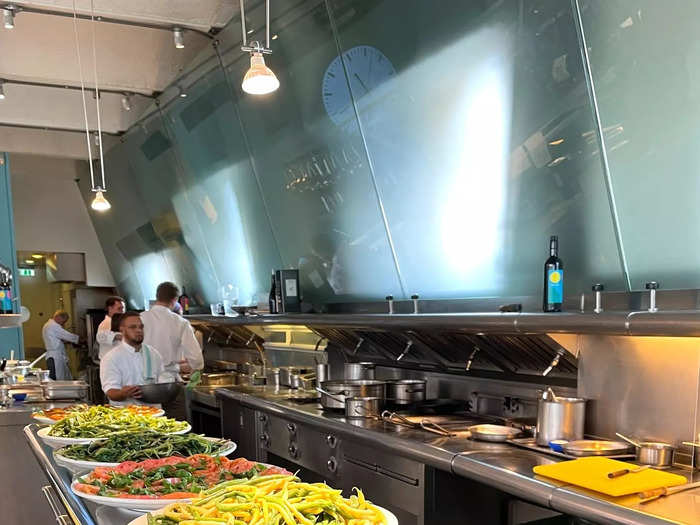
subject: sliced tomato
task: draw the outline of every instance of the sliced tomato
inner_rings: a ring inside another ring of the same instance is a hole
[[[75,487],[78,491],[90,494],[97,494],[99,491],[99,487],[82,483],[76,483]]]

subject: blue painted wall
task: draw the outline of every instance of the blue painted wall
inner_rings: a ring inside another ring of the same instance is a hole
[[[14,231],[9,159],[7,154],[0,152],[0,262],[12,269],[13,275],[17,276],[17,266]],[[15,358],[23,357],[23,351],[22,332],[20,328],[0,329],[0,358],[9,356],[11,350],[15,350]],[[19,289],[18,280],[16,277],[13,281],[13,295],[16,299],[14,308],[15,312],[19,312]]]

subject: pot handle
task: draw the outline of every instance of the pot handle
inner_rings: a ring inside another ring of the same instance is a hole
[[[406,389],[405,392],[408,393],[414,393],[425,392],[425,389],[423,388],[419,389]]]
[[[344,403],[346,399],[342,398],[336,397],[336,395],[347,395],[343,392],[341,392],[336,394],[332,394],[329,392],[325,390],[320,387],[316,387],[316,390],[322,394],[323,394],[340,403]]]

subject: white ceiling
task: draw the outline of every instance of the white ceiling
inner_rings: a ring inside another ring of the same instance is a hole
[[[96,22],[94,26],[97,56],[97,75],[100,88],[151,95],[163,90],[192,65],[211,53],[211,39],[197,31],[207,32],[224,26],[237,12],[238,0],[94,0],[95,15],[137,23],[161,26],[166,30],[105,22]],[[16,15],[14,29],[6,29],[0,25],[0,78],[7,81],[4,87],[6,98],[0,101],[0,126],[7,124],[72,129],[85,129],[80,92],[68,89],[12,84],[12,80],[75,86],[80,86],[80,71],[77,58],[73,18],[25,11]],[[126,112],[121,108],[121,94],[103,93],[100,100],[102,129],[109,132],[125,131],[152,102],[146,97],[132,97],[132,111]],[[95,85],[92,48],[93,25],[90,21],[78,19],[77,23],[83,74],[86,86],[91,88]],[[72,13],[73,0],[33,0],[11,2],[20,8],[35,9]],[[171,28],[176,26],[194,29],[184,32],[185,49],[175,49]],[[16,147],[17,140],[7,140],[15,128],[5,127],[0,135],[0,151],[11,151],[10,146]],[[90,92],[86,96],[90,129],[97,128],[94,96]],[[90,0],[76,0],[79,14],[90,14]],[[21,148],[25,152],[31,145]]]

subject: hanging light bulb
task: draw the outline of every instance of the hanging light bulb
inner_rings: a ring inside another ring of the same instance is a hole
[[[251,64],[243,79],[242,86],[243,91],[250,94],[258,95],[267,94],[272,92],[279,88],[280,83],[272,70],[265,65],[263,54],[271,54],[270,43],[270,0],[266,0],[265,4],[266,14],[266,44],[264,47],[257,41],[253,41],[248,46],[247,36],[250,32],[246,30],[246,26],[244,6],[245,0],[240,0],[242,45],[241,50],[251,53]]]
[[[99,187],[96,191],[96,195],[91,204],[91,209],[98,211],[106,211],[110,209],[111,205],[104,196],[102,191]]]
[[[251,65],[244,78],[242,84],[242,88],[246,93],[258,95],[267,94],[272,92],[278,89],[280,84],[273,71],[266,66],[262,53],[258,52],[251,52]]]
[[[5,99],[4,86],[4,81],[0,80],[0,100]]]
[[[4,27],[7,29],[13,29],[15,26],[14,22],[15,12],[16,7],[13,5],[8,5],[3,8],[3,13]]]
[[[173,27],[173,36],[175,48],[180,49],[185,48],[183,29],[179,27]]]

